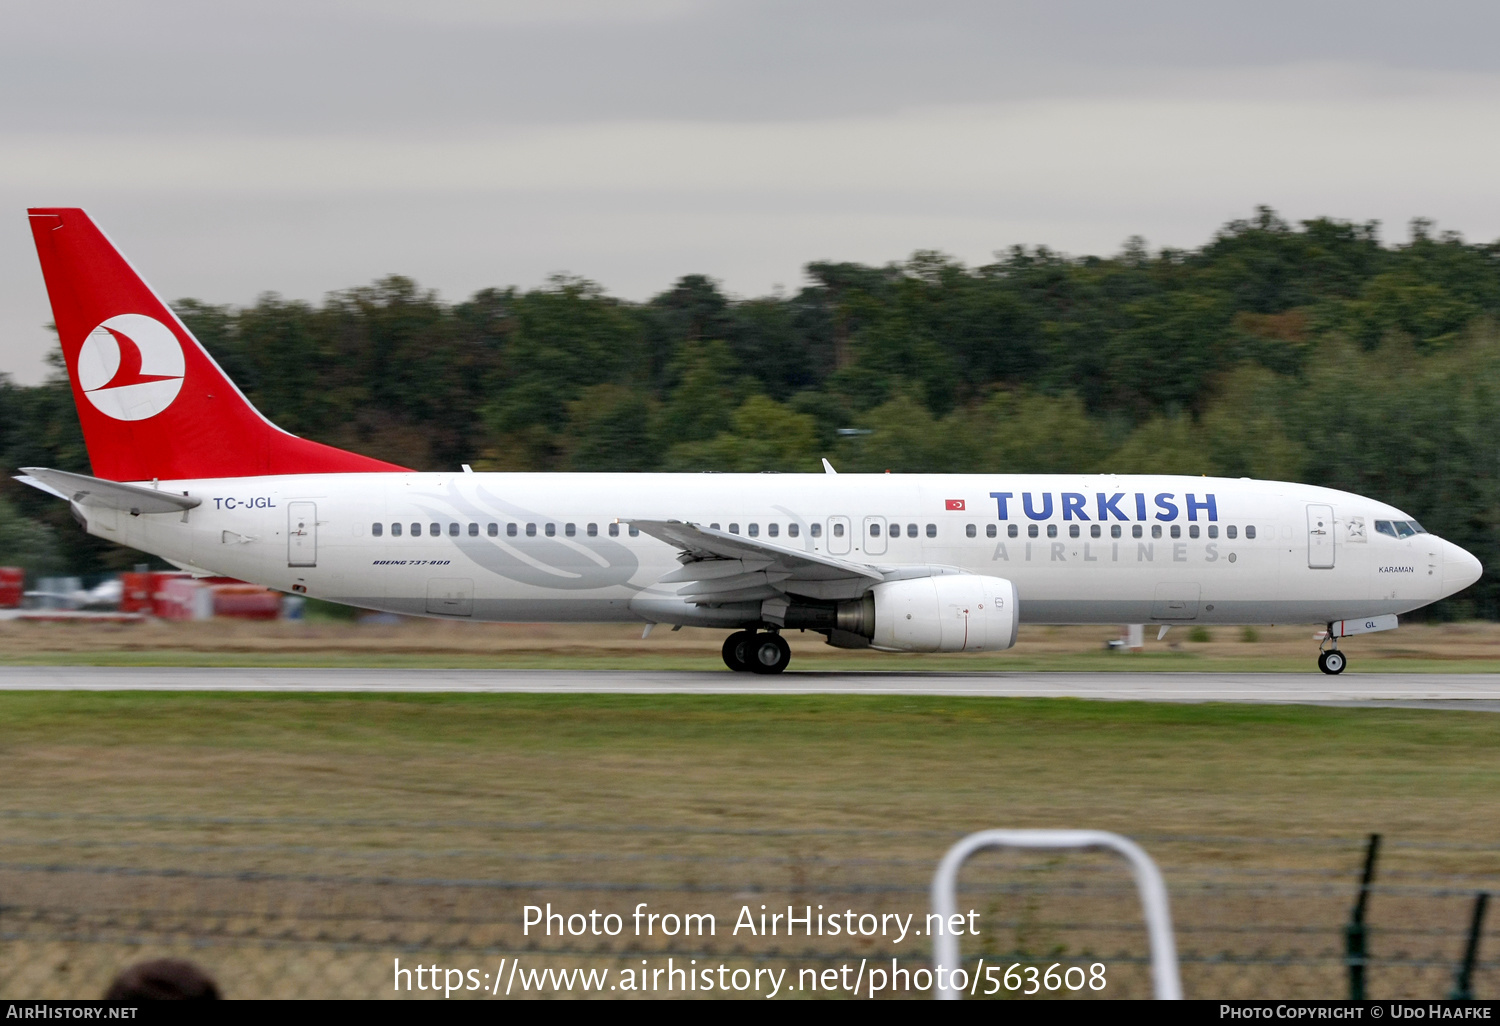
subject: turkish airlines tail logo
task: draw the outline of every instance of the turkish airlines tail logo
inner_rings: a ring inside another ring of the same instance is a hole
[[[172,331],[158,320],[142,314],[122,314],[109,318],[88,334],[80,350],[76,369],[79,385],[94,407],[111,418],[124,421],[139,421],[158,415],[168,408],[180,393],[185,372],[185,360],[182,348]]]

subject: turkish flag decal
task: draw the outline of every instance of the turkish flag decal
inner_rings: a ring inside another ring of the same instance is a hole
[[[948,511],[965,511],[965,500],[961,499],[946,499],[945,509]]]

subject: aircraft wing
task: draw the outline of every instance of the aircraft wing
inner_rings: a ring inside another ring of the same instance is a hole
[[[44,468],[21,468],[26,474],[17,476],[16,480],[83,506],[95,506],[128,512],[132,514],[180,512],[201,505],[202,499],[138,485],[109,481],[80,474]]]
[[[684,565],[660,579],[659,585],[682,584],[677,593],[692,604],[705,605],[782,598],[789,594],[825,599],[855,598],[888,576],[875,566],[678,521],[633,519],[620,521],[679,549],[679,559]]]

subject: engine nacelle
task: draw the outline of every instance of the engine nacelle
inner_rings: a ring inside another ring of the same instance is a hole
[[[990,576],[957,574],[918,578],[878,584],[872,590],[874,608],[872,645],[879,648],[917,652],[997,651],[1010,648],[1016,641],[1019,619],[1019,606],[1016,589],[1010,580]]]

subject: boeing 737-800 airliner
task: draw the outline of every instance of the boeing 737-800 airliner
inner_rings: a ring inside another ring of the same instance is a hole
[[[196,574],[230,576],[292,593],[407,615],[493,621],[618,621],[725,628],[724,662],[732,669],[777,674],[790,660],[782,630],[817,630],[834,646],[922,652],[999,651],[1014,645],[1019,624],[1327,624],[1318,666],[1330,674],[1344,670],[1339,637],[1394,628],[1398,615],[1462,590],[1480,578],[1481,565],[1470,553],[1423,530],[1412,516],[1372,498],[1303,484],[1153,475],[836,475],[767,475],[418,472],[292,436],[261,416],[180,321],[80,209],[33,209],[30,219],[94,475],[27,467],[21,480],[64,499],[90,534],[152,553]]]

